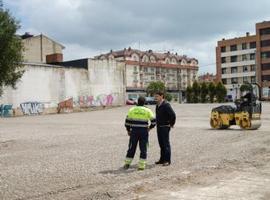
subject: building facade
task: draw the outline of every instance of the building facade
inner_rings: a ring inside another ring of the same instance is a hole
[[[174,100],[181,100],[185,95],[185,91],[187,86],[192,84],[197,79],[198,67],[198,60],[194,58],[189,58],[186,56],[180,56],[169,52],[165,53],[156,53],[151,50],[147,51],[141,51],[134,49],[129,48],[119,51],[112,51],[106,54],[102,54],[95,57],[95,59],[102,60],[106,59],[111,60],[115,60],[120,61],[125,63],[125,71],[127,98],[136,98],[140,95],[146,95],[146,89],[149,84],[154,81],[160,81],[164,82],[167,89],[173,96]]]
[[[201,83],[206,82],[207,83],[214,82],[215,84],[216,80],[216,75],[208,73],[201,75],[198,77],[198,82]]]
[[[250,35],[247,31],[246,36],[232,39],[223,39],[217,43],[216,52],[217,81],[222,81],[226,87],[229,94],[232,93],[236,96],[239,96],[239,91],[241,84],[246,82],[253,83],[258,83],[262,88],[262,98],[269,99],[270,94],[269,90],[270,84],[270,21],[266,22],[256,23],[256,35]]]
[[[30,33],[25,33],[25,34],[21,36],[23,45],[24,47],[23,55],[24,59],[25,62],[38,63],[51,63],[62,62],[63,60],[63,56],[62,51],[65,47],[59,43],[46,36],[42,34],[35,36],[28,34]]]

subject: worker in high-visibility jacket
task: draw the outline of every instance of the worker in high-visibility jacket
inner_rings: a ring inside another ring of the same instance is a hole
[[[126,157],[125,162],[124,169],[128,169],[130,166],[134,157],[136,150],[138,142],[139,142],[140,152],[140,159],[138,165],[138,170],[144,170],[146,165],[147,154],[148,138],[148,134],[150,129],[154,128],[156,124],[156,120],[152,111],[148,108],[144,106],[145,102],[145,98],[143,97],[139,97],[138,100],[137,106],[132,107],[128,112],[128,114],[125,121],[125,126],[130,137],[129,142],[129,146]]]

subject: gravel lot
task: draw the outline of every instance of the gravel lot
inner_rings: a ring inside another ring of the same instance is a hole
[[[148,158],[148,165],[146,171],[137,171],[138,151],[132,167],[127,171],[121,169],[128,145],[128,137],[123,126],[127,110],[131,107],[123,107],[91,112],[11,118],[0,118],[0,199],[6,200],[51,199],[83,199],[87,200],[94,199],[191,199],[208,199],[248,199],[252,200],[261,199],[266,200],[270,199],[270,103],[263,103],[262,127],[255,131],[242,131],[237,127],[233,127],[229,130],[211,130],[209,124],[209,117],[211,109],[218,105],[204,104],[172,104],[177,114],[177,123],[171,133],[172,157],[172,165],[168,167],[155,166],[154,162],[159,158],[159,149],[155,130],[151,131]]]

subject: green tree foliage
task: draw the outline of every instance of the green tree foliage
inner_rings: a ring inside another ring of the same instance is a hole
[[[217,101],[220,103],[225,101],[225,98],[227,94],[227,91],[224,85],[220,82],[216,85],[216,93]]]
[[[160,92],[160,91],[165,93],[166,90],[165,85],[163,82],[159,81],[155,82],[151,82],[146,89],[147,95],[153,96],[156,92]]]
[[[169,93],[165,93],[165,99],[170,102],[171,100],[172,102],[172,98],[173,98],[171,94]]]
[[[252,91],[252,89],[253,89],[251,84],[244,83],[246,84],[242,84],[240,88],[241,93],[242,92],[247,91]]]
[[[197,81],[194,81],[192,88],[193,93],[192,98],[193,103],[198,103],[200,100],[200,86]]]
[[[213,103],[214,101],[214,100],[216,93],[216,87],[214,83],[212,82],[210,82],[208,86],[208,90],[209,94],[208,92],[210,102]]]
[[[11,16],[10,12],[3,8],[2,1],[0,1],[0,97],[4,86],[11,86],[15,88],[17,82],[21,77],[23,73],[22,66],[22,62],[23,58],[22,53],[23,48],[21,40],[17,35],[16,37],[16,32],[19,28],[19,24],[13,16]]]
[[[208,90],[208,86],[204,81],[201,85],[201,90],[200,97],[201,103],[206,103],[207,102]]]
[[[192,99],[193,93],[192,95],[193,91],[192,93],[192,87],[190,86],[188,86],[186,90],[186,97],[187,103],[192,103]]]

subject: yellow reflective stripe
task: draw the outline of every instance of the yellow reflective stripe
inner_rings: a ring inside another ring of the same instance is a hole
[[[145,169],[146,164],[146,160],[142,159],[140,159],[138,164],[138,168],[141,169]]]
[[[144,125],[136,124],[132,124],[129,126],[134,127],[148,127],[148,125]]]
[[[132,158],[128,158],[128,156],[125,160],[125,164],[131,165],[129,164],[131,164],[133,159]]]
[[[132,118],[127,118],[127,120],[134,121],[144,122],[148,122],[149,120],[142,119]]]

